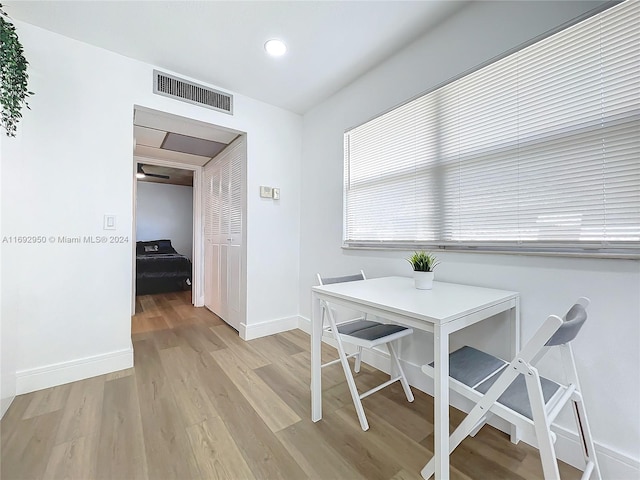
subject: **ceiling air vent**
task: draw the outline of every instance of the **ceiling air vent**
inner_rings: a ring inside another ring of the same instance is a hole
[[[153,92],[162,95],[209,108],[226,113],[233,114],[233,96],[228,94],[181,79],[165,73],[154,70],[154,81]]]

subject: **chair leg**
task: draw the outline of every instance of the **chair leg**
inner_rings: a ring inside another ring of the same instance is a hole
[[[363,347],[359,346],[357,355],[355,358],[355,365],[354,369],[355,373],[359,373],[360,371],[361,365],[362,353]]]
[[[583,450],[583,455],[586,462],[585,474],[591,468],[591,474],[595,473],[596,480],[602,480],[602,476],[599,467],[596,456],[595,447],[590,430],[583,398],[581,394],[581,389],[574,357],[570,344],[565,344],[561,350],[565,373],[570,383],[573,383],[577,388],[573,395],[572,400],[574,415]],[[586,476],[583,478],[591,478],[592,475]]]
[[[536,369],[530,368],[528,373],[523,374],[526,381],[526,385],[533,416],[534,429],[535,429],[543,470],[545,480],[559,479],[560,477],[550,426],[545,409],[545,404],[539,375]]]
[[[389,350],[391,358],[397,370],[400,377],[400,381],[408,401],[413,403],[414,397],[407,380],[394,347],[393,346],[393,342],[389,342],[387,346]]]
[[[584,457],[587,465],[592,462],[596,480],[602,480],[602,478],[596,456],[594,442],[591,434],[583,401],[581,395],[579,395],[579,400],[573,400],[574,414],[578,430],[582,443]]]
[[[516,370],[512,368],[506,368],[500,375],[500,376],[492,386],[471,410],[450,436],[449,441],[449,453],[452,453],[463,440],[474,430],[477,425],[486,421],[486,417],[492,406],[509,385],[514,381],[518,374]],[[428,479],[435,474],[435,456],[429,461],[420,472],[424,479]]]
[[[333,334],[336,341],[340,360],[354,404],[359,420],[361,427],[364,431],[368,430],[369,426],[354,379],[351,370],[343,344],[337,331],[335,320],[331,311],[326,309]]]

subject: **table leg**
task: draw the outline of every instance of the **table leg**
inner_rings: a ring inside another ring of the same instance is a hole
[[[434,367],[435,371],[434,382],[434,402],[435,406],[434,415],[434,427],[435,431],[434,442],[435,476],[435,480],[441,480],[448,479],[450,475],[449,470],[449,364],[448,353],[449,345],[448,332],[437,324],[434,328]]]
[[[511,350],[511,359],[514,359],[519,352],[521,347],[520,342],[520,300],[518,296],[515,300],[515,306],[509,310],[510,320],[510,330],[511,336],[510,340]],[[521,438],[521,429],[512,424],[510,430],[510,439],[513,444],[517,444]]]
[[[312,295],[311,336],[311,399],[312,421],[316,422],[322,419],[322,397],[321,374],[321,353],[322,331],[322,315],[320,301],[313,292]]]

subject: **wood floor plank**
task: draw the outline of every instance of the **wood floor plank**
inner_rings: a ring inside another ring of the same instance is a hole
[[[303,387],[309,389],[310,383],[310,366],[305,364],[296,357],[293,355],[287,355],[283,356],[278,359],[274,358],[270,365],[278,365],[280,369],[285,371],[290,380],[297,382]],[[264,367],[259,367],[256,371]]]
[[[189,305],[181,305],[173,304],[172,307],[173,311],[176,314],[178,322],[183,322],[188,319],[191,321],[188,323],[196,323],[200,321],[200,316],[198,310],[193,308]]]
[[[273,335],[252,340],[248,342],[250,346],[266,358],[272,362],[279,362],[283,357],[287,357],[291,355],[305,351],[304,349],[280,335]]]
[[[223,421],[219,418],[212,418],[187,427],[187,434],[201,474],[201,478],[226,480],[231,479],[251,479],[255,478]]]
[[[474,453],[467,442],[463,441],[451,455],[450,460],[452,469],[455,468],[471,478],[489,478],[497,480],[522,480],[523,477],[501,465],[492,458],[476,455]],[[474,461],[468,461],[471,457]]]
[[[209,391],[218,412],[242,453],[243,457],[249,466],[256,478],[267,479],[304,479],[308,477],[290,454],[277,440],[273,433],[251,406],[249,402],[237,388],[211,356],[210,360],[203,357],[203,362],[197,364],[197,368],[203,382]]]
[[[390,480],[423,480],[423,477],[421,476],[419,472],[409,472],[405,469],[401,469],[400,471],[393,476]]]
[[[62,410],[56,410],[51,412],[27,418],[19,421],[18,430],[21,435],[13,435],[11,440],[2,448],[2,462],[0,462],[0,479],[38,479],[43,477],[49,457],[54,446],[55,434],[62,416]]]
[[[222,369],[244,396],[261,418],[268,425],[272,432],[276,432],[302,420],[255,372],[240,361],[232,351],[220,350],[210,353]]]
[[[142,315],[137,317],[137,321],[132,322],[132,332],[133,334],[151,331],[161,330],[170,328],[165,316],[163,315]]]
[[[286,368],[286,363],[283,362],[279,364],[271,364],[254,370],[270,387],[274,391],[281,397],[284,402],[302,418],[310,418],[310,389],[309,385],[297,381],[295,371],[291,371]],[[329,413],[346,406],[353,405],[350,392],[345,381],[336,384],[332,387],[327,387],[323,388],[323,413]],[[364,373],[357,376],[358,381],[371,374]],[[354,408],[353,414],[356,415]]]
[[[135,312],[136,314],[144,312],[143,311],[143,307],[141,302],[141,298],[140,296],[136,296],[135,305]]]
[[[342,383],[346,381],[343,370],[340,364],[335,364],[322,369],[322,380],[323,390]],[[299,367],[302,371],[306,370],[307,372],[304,379],[306,384],[310,385],[310,363],[311,359],[309,350],[298,354],[292,355],[290,357],[293,361],[298,362]],[[334,358],[328,357],[323,355],[322,360],[324,363]],[[353,365],[352,361],[350,364]]]
[[[105,381],[109,381],[124,377],[133,375],[135,370],[133,369],[135,368],[129,368],[121,370],[120,370],[113,372],[110,373],[105,376]]]
[[[310,418],[311,414],[311,398],[309,386],[302,384],[296,380],[294,375],[292,375],[280,365],[270,364],[255,370],[255,373],[290,407],[301,419]]]
[[[364,433],[367,441],[375,445],[380,451],[390,456],[397,465],[399,469],[404,468],[410,471],[420,471],[433,453],[414,441],[392,425],[388,420],[388,415],[380,416],[370,410],[365,412],[370,425],[370,429]],[[345,427],[349,426],[353,431],[362,431],[357,417],[346,411],[346,409],[339,409],[333,414],[343,422]],[[395,475],[394,471],[389,477]]]
[[[213,327],[211,329],[224,343],[240,360],[245,365],[250,369],[254,369],[272,363],[254,349],[246,342],[239,337],[237,332],[227,324]]]
[[[3,417],[0,423],[0,453],[6,447],[11,438],[19,429],[20,422],[30,403],[34,393],[21,395],[15,397],[9,408]],[[1,459],[5,457],[0,457]]]
[[[98,435],[95,434],[86,436],[74,438],[73,440],[61,443],[57,445],[53,448],[43,476],[43,480],[76,479],[93,479],[98,477],[97,467],[98,449]]]
[[[71,384],[68,400],[64,408],[61,423],[56,438],[56,444],[68,442],[78,438],[92,435],[95,431],[95,427],[100,421],[102,413],[102,405],[104,393],[105,376],[98,376]]]
[[[185,354],[181,347],[162,349],[158,352],[178,406],[178,411],[185,427],[201,423],[206,420],[219,417],[219,415],[205,390],[202,386],[200,380],[194,371],[192,361]]]
[[[165,371],[162,366],[158,351],[152,341],[144,340],[134,344],[135,361],[137,365],[135,379],[140,404],[145,406],[140,410],[145,442],[145,452],[150,478],[181,479],[199,478],[199,472],[192,451],[189,447],[186,431],[178,413],[178,408]]]
[[[319,438],[315,430],[315,425],[309,420],[304,420],[277,432],[276,436],[305,471],[310,478],[321,479],[345,479],[356,480],[368,478],[352,466],[350,462],[338,453],[333,447],[333,443],[326,438]]]
[[[193,308],[193,315],[197,318],[202,322],[208,324],[206,325],[215,326],[226,325],[226,323],[219,317],[208,309],[204,307]]]
[[[192,325],[200,321],[194,314],[193,310],[187,306],[166,306],[162,311],[166,318],[170,328],[177,328],[183,326]]]
[[[153,340],[158,350],[166,348],[172,348],[176,347],[180,345],[180,340],[175,333],[173,329],[167,329],[165,330],[161,330],[155,331],[152,335],[144,337],[139,335],[137,336],[132,336],[132,341],[136,341],[145,339],[149,339]]]
[[[139,297],[141,306],[143,312],[146,312],[159,309],[158,308],[158,307],[155,300],[153,295],[145,295]]]
[[[23,419],[31,418],[42,414],[62,409],[65,405],[71,388],[71,384],[67,384],[41,390],[33,393],[30,403],[23,416]]]
[[[113,479],[148,479],[148,471],[140,411],[140,407],[134,375],[113,380],[105,383],[101,423],[99,429],[97,469],[97,478],[106,480]]]
[[[211,329],[203,325],[194,324],[187,326],[181,326],[172,330],[177,338],[178,345],[187,345],[198,353],[206,353],[227,348],[227,344]]]
[[[359,423],[356,427],[352,422],[344,422],[345,416],[336,416],[339,410],[323,416],[323,419],[315,424],[315,432],[327,441],[331,443],[336,451],[344,458],[347,463],[357,470],[359,474],[370,480],[387,480],[396,474],[402,467],[388,453],[388,447],[383,448],[376,442],[371,440],[371,436],[360,428]],[[347,416],[351,415],[350,411]]]
[[[278,334],[287,340],[297,345],[304,350],[310,350],[310,335],[303,331],[299,329],[294,329],[288,331],[282,332]]]
[[[389,419],[389,422],[414,441],[419,443],[434,431],[433,423],[427,420],[428,415],[425,407],[422,412],[417,412],[411,402],[408,402],[403,392],[402,396],[396,395],[393,400],[387,396],[382,391],[379,395],[371,396],[364,399],[363,404],[366,412],[370,411],[378,415]],[[364,389],[372,388],[387,380],[389,376],[381,375],[371,375],[370,380],[366,377],[362,377],[361,384]],[[414,396],[419,394],[416,389],[412,389]],[[394,388],[391,385],[384,390]]]

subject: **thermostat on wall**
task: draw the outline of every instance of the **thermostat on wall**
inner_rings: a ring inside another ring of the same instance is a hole
[[[265,198],[272,198],[273,196],[273,191],[272,187],[266,186],[260,186],[260,197]]]

